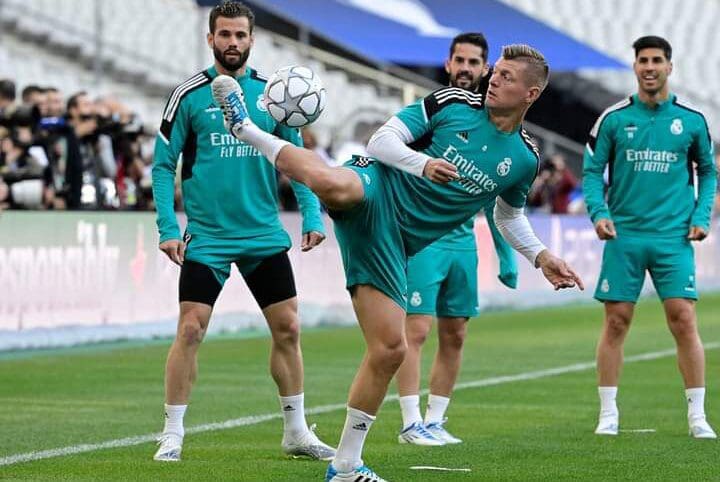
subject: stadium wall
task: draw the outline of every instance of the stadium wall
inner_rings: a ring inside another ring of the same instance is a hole
[[[61,346],[89,342],[174,335],[177,315],[177,282],[179,270],[157,248],[157,234],[153,213],[51,212],[10,212],[0,215],[0,350]],[[588,284],[586,292],[572,291],[554,293],[539,273],[523,259],[518,259],[520,286],[518,291],[506,289],[497,279],[497,262],[493,252],[491,237],[484,218],[478,218],[476,225],[480,265],[478,270],[481,304],[485,308],[520,308],[577,301],[591,301],[603,249],[586,217],[534,216],[530,220],[543,241],[572,264]],[[338,247],[330,223],[327,219],[328,240],[311,252],[303,253],[294,247],[290,252],[297,282],[303,326],[354,324],[354,318],[346,291]],[[264,322],[252,296],[235,272],[227,284],[216,306],[210,332],[265,329]],[[720,289],[720,228],[717,221],[709,239],[697,246],[698,286],[704,291]],[[297,213],[283,213],[282,221],[298,246],[301,221]]]

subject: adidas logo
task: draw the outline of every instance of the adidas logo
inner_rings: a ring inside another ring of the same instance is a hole
[[[363,422],[358,424],[357,424],[352,427],[353,429],[362,431],[366,431],[368,430],[367,425]]]
[[[296,410],[293,406],[289,405],[288,405],[284,407],[283,406],[283,411],[287,412],[291,411],[295,411]]]
[[[459,139],[465,143],[468,143],[469,141],[469,136],[467,131],[463,131],[456,134],[456,135]]]

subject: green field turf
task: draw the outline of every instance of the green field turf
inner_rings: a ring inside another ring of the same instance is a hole
[[[397,444],[396,436],[401,423],[397,401],[386,402],[370,434],[364,460],[382,476],[392,481],[552,480],[720,480],[720,443],[688,438],[683,388],[673,355],[626,364],[618,398],[621,414],[621,429],[655,429],[654,433],[624,433],[613,439],[592,434],[598,409],[594,369],[584,366],[567,373],[530,380],[505,379],[496,384],[458,389],[449,410],[448,428],[466,442],[459,446],[424,448]],[[15,455],[150,434],[162,428],[163,371],[169,340],[142,345],[126,343],[45,352],[0,354],[0,480],[60,480],[305,481],[322,480],[326,463],[286,460],[280,452],[281,418],[249,425],[187,435],[181,464],[164,464],[151,461],[156,446],[151,442],[6,465],[1,461]],[[594,346],[600,329],[601,305],[592,304],[531,311],[488,313],[471,322],[460,384],[594,361]],[[247,339],[223,337],[207,340],[201,350],[199,379],[186,418],[186,427],[256,415],[279,414],[276,391],[268,372],[268,338]],[[333,405],[327,412],[308,416],[324,440],[336,444],[344,419],[343,402],[364,346],[357,328],[310,330],[302,336],[306,367],[306,407]],[[626,347],[626,357],[669,349],[674,346],[656,299],[640,304]],[[702,338],[707,345],[720,343],[720,295],[705,296],[698,306]],[[707,350],[708,417],[720,429],[720,348]],[[435,472],[410,470],[415,465],[467,468],[472,472]],[[426,350],[436,348],[432,338]]]

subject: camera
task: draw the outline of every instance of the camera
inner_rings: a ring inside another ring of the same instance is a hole
[[[0,126],[10,129],[17,127],[35,127],[41,119],[41,114],[39,108],[33,105],[11,105],[0,110]]]
[[[110,116],[97,116],[97,133],[106,134],[114,138],[120,136],[134,138],[143,133],[143,126],[138,117],[134,114],[128,119],[124,119],[118,114],[113,114]]]

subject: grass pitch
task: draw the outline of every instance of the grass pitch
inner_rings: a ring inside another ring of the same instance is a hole
[[[600,437],[593,434],[598,406],[594,371],[591,366],[602,315],[600,304],[515,312],[489,313],[471,321],[459,389],[452,398],[447,428],[465,441],[462,445],[433,448],[399,445],[396,437],[401,422],[397,401],[387,401],[370,433],[364,456],[366,463],[390,481],[569,480],[720,480],[719,441],[693,440],[687,436],[686,407],[681,379],[673,356],[657,354],[674,346],[657,299],[640,303],[626,346],[626,357],[653,352],[658,358],[626,363],[618,396],[622,430],[651,430],[655,432],[623,432],[617,437]],[[284,459],[279,447],[282,427],[275,387],[268,373],[268,339],[224,338],[208,339],[201,348],[199,377],[186,418],[186,428],[257,415],[279,415],[266,421],[245,419],[241,426],[186,435],[182,463],[164,464],[151,461],[155,446],[152,441],[118,448],[98,449],[26,462],[8,463],[9,457],[55,449],[65,449],[149,434],[162,429],[163,372],[169,339],[142,345],[126,343],[43,352],[0,354],[0,480],[64,480],[305,481],[322,480],[326,464]],[[311,330],[302,335],[306,369],[306,408],[326,406],[325,411],[307,417],[325,441],[336,444],[344,421],[343,402],[364,347],[357,328]],[[720,295],[705,296],[698,305],[701,333],[707,349],[708,417],[717,430],[720,426],[720,348]],[[467,472],[411,471],[411,465],[471,469]],[[424,363],[426,375],[437,343],[432,336],[426,347]],[[540,371],[559,367],[553,376]]]

